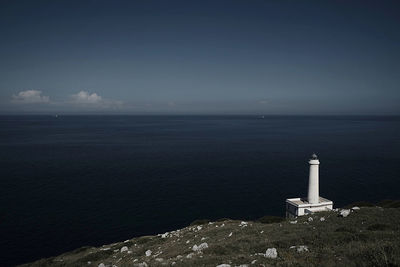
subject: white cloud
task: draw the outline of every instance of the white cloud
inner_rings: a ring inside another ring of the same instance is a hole
[[[123,102],[121,101],[114,100],[110,99],[106,99],[96,93],[91,93],[87,91],[81,91],[72,95],[72,102],[73,104],[84,105],[87,107],[106,109],[119,109],[123,106]]]
[[[27,91],[22,91],[17,94],[18,95],[13,95],[13,102],[20,103],[49,103],[50,101],[49,96],[44,96],[42,95],[42,91],[36,90],[25,90]]]
[[[72,97],[75,103],[86,104],[101,104],[103,101],[102,97],[96,93],[94,93],[90,94],[89,92],[85,91],[80,91],[79,93],[72,95]]]

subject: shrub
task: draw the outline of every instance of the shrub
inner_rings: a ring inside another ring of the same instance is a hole
[[[143,244],[147,243],[152,240],[150,237],[144,236],[146,237],[140,237],[139,240],[138,238],[136,242],[138,243],[136,244]]]
[[[384,224],[374,224],[369,226],[368,225],[367,230],[374,231],[380,231],[391,230],[391,226]]]
[[[282,222],[283,221],[285,221],[285,218],[276,216],[264,216],[260,218],[256,221],[258,222],[266,224]]]
[[[109,257],[113,254],[113,251],[111,250],[100,251],[102,250],[89,254],[84,256],[78,259],[78,262],[86,263],[89,261],[95,261],[105,259]]]
[[[359,207],[372,207],[376,206],[372,203],[365,201],[357,201],[359,202],[355,202],[347,205],[343,208],[347,208],[348,209],[356,206]]]
[[[218,222],[222,222],[227,221],[232,219],[226,218],[221,218],[215,221]]]
[[[353,228],[344,226],[342,227],[340,227],[335,230],[335,232],[343,232],[350,233],[354,233],[357,231]]]
[[[391,244],[383,244],[379,242],[379,243],[368,244],[364,246],[359,246],[351,255],[353,259],[355,264],[359,266],[399,266],[399,253],[400,251],[398,246]]]
[[[229,255],[231,253],[230,248],[229,250],[226,246],[216,245],[214,246],[213,246],[207,250],[206,251],[207,254],[226,255]]]
[[[206,224],[210,222],[210,220],[206,219],[200,219],[193,221],[190,225],[190,226],[199,225]]]
[[[87,250],[91,248],[92,247],[87,246],[83,246],[83,247],[76,249],[71,252],[72,253],[76,254]]]
[[[379,206],[386,208],[400,208],[400,200],[393,200],[385,199],[387,200],[383,200],[378,203],[378,207]]]

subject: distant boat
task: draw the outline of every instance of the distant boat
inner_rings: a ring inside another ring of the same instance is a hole
[[[266,117],[263,115],[259,118],[264,119]]]
[[[56,113],[55,118],[58,118],[58,114],[57,115]]]

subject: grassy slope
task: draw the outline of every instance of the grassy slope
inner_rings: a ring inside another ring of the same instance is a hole
[[[135,263],[145,262],[150,266],[170,266],[174,261],[176,266],[214,266],[224,263],[234,266],[245,264],[252,266],[269,265],[290,266],[384,266],[400,266],[400,208],[393,208],[364,207],[357,211],[353,212],[347,218],[338,217],[336,212],[323,212],[312,215],[313,221],[309,222],[309,216],[299,217],[296,224],[285,221],[280,223],[266,224],[255,222],[248,222],[248,226],[240,226],[240,221],[229,220],[201,225],[202,229],[197,231],[197,226],[190,226],[171,233],[165,238],[159,236],[147,236],[135,238],[124,242],[116,243],[101,247],[86,247],[51,258],[45,259],[29,264],[29,266],[97,266],[101,263],[112,266],[131,266]],[[196,253],[190,258],[186,258],[188,254],[193,253],[192,246],[207,242],[208,246],[202,253]],[[266,249],[275,247],[279,256],[275,259],[269,259],[256,253],[265,253]],[[299,253],[290,246],[307,245],[310,251]],[[123,246],[127,246],[131,252],[119,252]],[[145,253],[148,249],[152,250],[152,255],[146,258]],[[325,217],[325,221],[320,221],[321,217]],[[254,265],[250,263],[257,259]],[[111,248],[108,250],[100,249]]]

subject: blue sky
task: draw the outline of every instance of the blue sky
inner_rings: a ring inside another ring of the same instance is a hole
[[[158,1],[16,1],[0,2],[0,113],[110,113],[139,114],[383,114],[400,114],[400,50],[400,5],[395,1]]]

